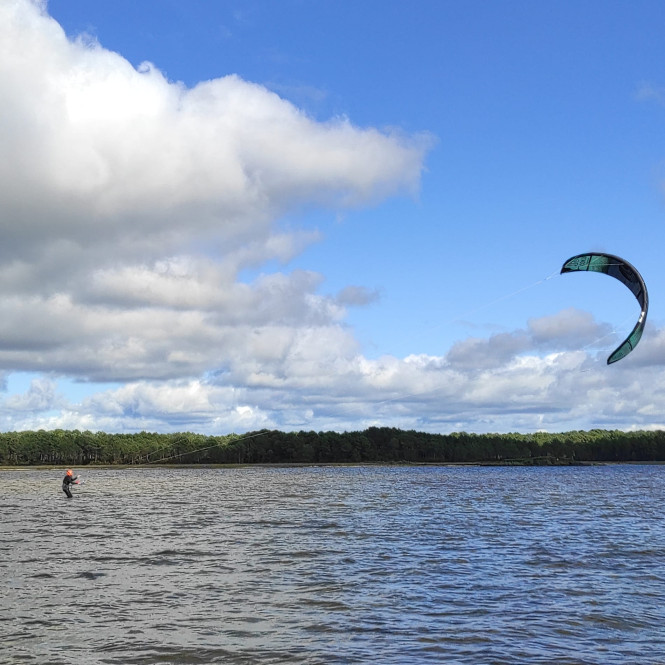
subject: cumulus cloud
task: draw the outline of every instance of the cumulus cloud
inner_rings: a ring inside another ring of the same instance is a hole
[[[480,367],[454,365],[445,357],[418,355],[400,359],[390,355],[372,360],[354,352],[353,340],[338,328],[337,339],[330,328],[312,332],[311,338],[294,343],[287,328],[252,337],[246,357],[238,358],[226,370],[191,379],[139,380],[100,391],[74,404],[58,397],[55,385],[37,386],[0,408],[20,407],[13,414],[14,422],[29,428],[56,427],[121,431],[196,431],[214,434],[263,428],[335,430],[354,430],[376,425],[428,431],[524,431],[573,429],[657,427],[665,405],[665,382],[657,366],[644,367],[632,357],[608,369],[603,352],[595,356],[584,350],[560,351],[541,356],[532,349]],[[337,353],[347,343],[346,353]],[[643,390],[647,381],[651,390]]]
[[[325,326],[294,334],[294,328],[287,325],[270,328],[232,329],[228,345],[235,352],[227,357],[225,368],[187,379],[165,377],[162,381],[140,379],[99,391],[75,404],[61,397],[53,380],[33,382],[26,394],[8,398],[0,409],[15,427],[101,429],[116,431],[175,431],[190,430],[213,434],[262,428],[353,430],[375,425],[432,431],[522,431],[574,429],[656,427],[665,406],[665,383],[657,365],[642,362],[660,353],[663,332],[652,331],[633,355],[608,369],[605,350],[559,348],[546,354],[540,351],[542,340],[531,339],[525,329],[453,346],[446,356],[413,355],[402,359],[389,355],[370,360],[361,354],[353,337],[344,326]]]
[[[204,82],[190,89],[169,81],[149,62],[137,69],[119,55],[96,43],[68,40],[59,25],[27,0],[11,0],[0,7],[0,85],[4,102],[0,111],[4,157],[2,165],[3,231],[11,237],[11,258],[31,257],[58,242],[61,259],[81,248],[94,254],[95,263],[109,255],[99,251],[100,243],[114,244],[114,257],[161,256],[206,241],[225,253],[249,242],[274,244],[270,225],[279,215],[304,203],[337,206],[361,205],[396,191],[417,189],[427,140],[354,127],[345,118],[318,123],[269,90],[232,75]]]
[[[529,333],[535,342],[542,345],[549,345],[556,344],[563,348],[579,348],[604,339],[613,334],[612,328],[607,324],[600,324],[595,321],[592,314],[575,308],[568,308],[555,314],[535,319],[529,319],[528,324]]]
[[[514,357],[519,353],[530,347],[530,340],[524,333],[519,332],[515,333],[502,333],[493,335],[488,339],[470,338],[456,344],[448,351],[448,359],[452,366],[468,369],[498,367]]]
[[[28,390],[23,394],[12,395],[6,402],[6,407],[12,411],[25,412],[25,411],[39,413],[52,410],[66,405],[66,401],[63,396],[58,394],[56,381],[43,377],[32,379]]]
[[[343,290],[337,298],[318,295],[324,276],[309,271],[263,274],[249,284],[238,279],[241,271],[273,261],[285,264],[321,236],[315,231],[280,231],[279,218],[304,206],[318,205],[339,209],[364,205],[396,193],[416,192],[430,139],[356,127],[343,117],[319,123],[273,92],[231,74],[190,87],[169,80],[150,62],[134,68],[127,60],[87,37],[70,40],[47,12],[45,2],[10,0],[0,4],[0,141],[4,147],[0,175],[2,245],[0,251],[0,366],[12,370],[51,370],[87,380],[184,379],[228,364],[231,357],[250,357],[255,328],[287,327],[290,343],[297,345],[309,327],[337,326],[347,306],[365,305],[373,298],[360,287]]]

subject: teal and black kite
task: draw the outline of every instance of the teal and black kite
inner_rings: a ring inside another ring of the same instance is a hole
[[[619,280],[632,291],[641,307],[641,312],[637,322],[629,335],[613,352],[607,359],[607,364],[611,364],[625,357],[636,347],[641,338],[646,323],[648,308],[648,294],[645,282],[637,270],[628,262],[616,256],[603,253],[589,253],[573,256],[562,265],[561,273],[580,271],[588,271],[604,273]]]

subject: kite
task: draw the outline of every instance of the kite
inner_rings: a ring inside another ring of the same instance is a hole
[[[631,290],[641,307],[641,312],[637,322],[629,335],[612,353],[607,360],[608,365],[613,363],[625,357],[636,347],[640,340],[646,323],[648,308],[648,294],[645,282],[637,270],[628,262],[616,256],[603,253],[589,253],[573,256],[562,265],[561,274],[569,272],[584,271],[600,272],[615,278]]]

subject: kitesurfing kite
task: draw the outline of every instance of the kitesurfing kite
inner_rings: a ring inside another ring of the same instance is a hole
[[[603,253],[588,253],[574,256],[567,260],[562,266],[561,273],[580,271],[588,271],[604,273],[617,279],[630,289],[635,296],[641,308],[641,312],[637,322],[629,335],[612,353],[607,360],[607,364],[611,364],[625,357],[636,347],[641,338],[645,326],[648,309],[648,294],[645,282],[637,270],[628,262],[616,256]]]

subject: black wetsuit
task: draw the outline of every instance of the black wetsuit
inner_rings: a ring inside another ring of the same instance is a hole
[[[69,499],[73,497],[70,486],[79,476],[73,476],[65,475],[62,485],[62,489]]]

